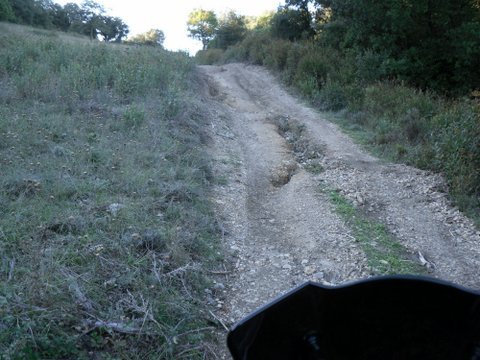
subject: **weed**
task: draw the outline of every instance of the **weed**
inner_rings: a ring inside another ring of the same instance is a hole
[[[124,124],[127,129],[137,129],[141,126],[142,126],[145,120],[145,113],[136,106],[129,106],[125,111],[123,115]]]
[[[379,275],[392,274],[425,274],[425,269],[419,265],[407,251],[388,231],[385,226],[375,221],[368,218],[359,211],[344,197],[336,191],[328,191],[330,199],[335,206],[337,212],[350,227],[354,235],[355,239],[362,247],[367,257],[372,273]]]

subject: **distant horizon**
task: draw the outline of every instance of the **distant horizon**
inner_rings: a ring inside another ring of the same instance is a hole
[[[203,47],[201,42],[188,37],[187,24],[188,16],[194,9],[199,8],[207,10],[213,10],[218,16],[231,10],[241,15],[250,16],[258,16],[270,11],[276,10],[278,6],[284,4],[284,1],[274,0],[264,0],[260,1],[250,0],[245,0],[241,2],[230,0],[181,0],[168,5],[168,10],[162,13],[162,5],[150,0],[138,0],[133,4],[130,2],[120,2],[117,0],[97,0],[96,2],[103,5],[108,15],[120,17],[129,27],[130,31],[129,36],[145,32],[151,29],[158,29],[163,31],[165,35],[165,41],[164,45],[166,49],[175,51],[179,50],[186,51],[193,55]],[[63,6],[68,3],[74,2],[80,5],[84,0],[55,0],[55,2]],[[136,11],[137,8],[144,9],[140,11]]]

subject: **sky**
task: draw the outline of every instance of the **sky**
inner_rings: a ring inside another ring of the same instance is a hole
[[[232,10],[241,15],[254,16],[260,15],[268,11],[276,10],[278,6],[285,2],[281,0],[174,0],[170,1],[154,0],[96,0],[96,2],[104,6],[108,15],[120,17],[130,27],[130,35],[146,32],[151,29],[159,29],[163,31],[166,37],[164,47],[170,50],[186,50],[193,55],[202,48],[201,42],[188,37],[187,26],[188,15],[194,8],[201,8],[207,10],[213,10],[218,16],[226,12]],[[75,2],[80,4],[83,0],[56,0],[55,2],[64,5],[69,2]]]

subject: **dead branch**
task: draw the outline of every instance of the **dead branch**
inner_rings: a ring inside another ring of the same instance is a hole
[[[13,279],[13,275],[16,262],[15,259],[11,259],[9,262],[9,269],[8,278],[7,282],[9,282]]]
[[[71,275],[70,271],[66,269],[62,269],[61,272],[66,277],[69,284],[69,289],[77,303],[80,306],[85,310],[89,312],[93,310],[93,305],[92,303],[81,290],[75,277]]]
[[[153,271],[157,280],[160,282],[161,282],[161,277],[157,267],[157,262],[156,257],[154,253],[152,253],[153,261]]]
[[[198,266],[189,264],[186,265],[181,267],[180,267],[171,271],[167,273],[163,274],[163,276],[168,277],[174,276],[185,273],[186,272],[189,270],[198,270]]]
[[[181,358],[185,357],[188,353],[199,350],[202,350],[203,348],[203,346],[201,344],[200,346],[196,346],[190,347],[182,351],[176,355],[177,358]]]
[[[232,271],[219,271],[211,270],[207,270],[208,273],[216,275],[227,275],[232,273]]]
[[[99,320],[85,320],[85,324],[90,328],[83,335],[87,334],[97,329],[103,327],[119,333],[128,334],[140,334],[142,329],[137,327],[132,326],[119,322],[110,322]]]
[[[222,325],[224,329],[225,329],[228,333],[229,329],[222,320],[223,319],[221,319],[215,315],[212,311],[209,310],[209,312],[216,321]]]
[[[215,328],[211,326],[209,327],[205,327],[197,329],[193,329],[177,335],[173,337],[176,338],[177,338],[188,335],[188,334],[204,332],[205,331],[210,331],[215,330]]]

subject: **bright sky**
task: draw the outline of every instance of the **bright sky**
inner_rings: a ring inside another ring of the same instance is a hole
[[[192,39],[188,37],[186,22],[191,11],[196,8],[201,8],[207,10],[213,10],[218,16],[226,12],[232,10],[241,15],[254,16],[260,15],[268,11],[275,10],[279,5],[284,4],[284,0],[175,0],[171,1],[149,0],[137,0],[133,1],[121,0],[96,0],[96,2],[103,5],[106,9],[108,15],[121,17],[129,27],[131,35],[145,32],[153,28],[162,30],[165,34],[166,38],[164,45],[167,49],[174,50],[188,50],[192,55],[202,47],[201,42]],[[56,0],[55,2],[64,5],[69,2],[75,2],[80,4],[83,0]]]

